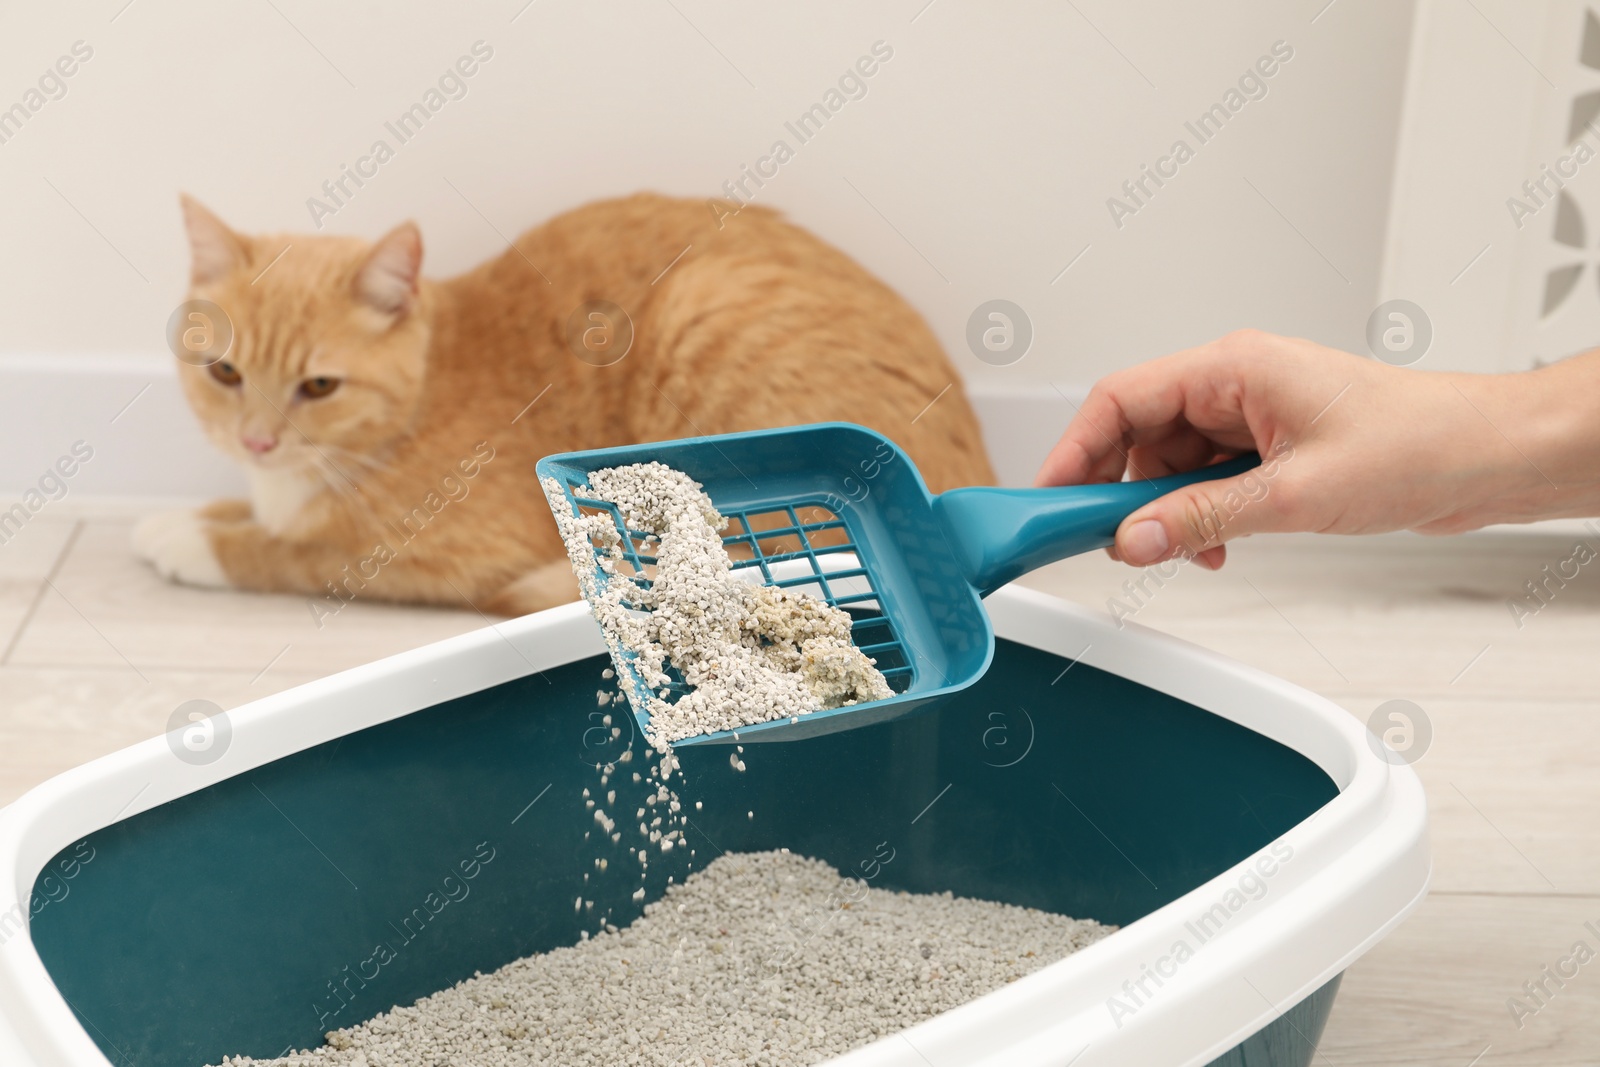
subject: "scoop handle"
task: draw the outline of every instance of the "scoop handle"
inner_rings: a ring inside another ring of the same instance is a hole
[[[970,583],[984,596],[1017,577],[1052,562],[1093,549],[1110,546],[1122,521],[1139,508],[1178,488],[1198,482],[1232,477],[1257,467],[1261,460],[1257,453],[1249,453],[1205,468],[1155,479],[1051,488],[1015,489],[976,487],[953,489],[934,497],[934,509]]]

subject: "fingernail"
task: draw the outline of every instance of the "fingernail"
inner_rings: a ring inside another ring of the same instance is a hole
[[[1163,525],[1157,520],[1147,519],[1133,523],[1116,545],[1124,561],[1133,565],[1146,565],[1160,560],[1168,551],[1169,541]]]

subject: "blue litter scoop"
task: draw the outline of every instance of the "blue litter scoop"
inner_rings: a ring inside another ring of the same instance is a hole
[[[965,688],[983,676],[993,655],[994,635],[981,598],[1015,578],[1059,559],[1112,544],[1119,524],[1133,511],[1183,485],[1241,474],[1260,463],[1254,453],[1187,473],[1150,480],[1038,489],[960,488],[933,496],[908,456],[888,438],[857,424],[827,423],[552,455],[538,461],[537,475],[560,483],[574,515],[607,511],[616,523],[628,571],[646,582],[654,564],[644,532],[626,529],[616,505],[583,495],[591,471],[655,460],[697,480],[729,524],[723,540],[736,571],[759,569],[760,583],[807,592],[853,615],[852,640],[886,677],[895,697],[740,728],[681,739],[673,747],[801,739],[902,717],[937,698]],[[648,730],[648,710],[634,704],[640,728]],[[688,691],[675,682],[670,701]],[[596,563],[597,582],[612,580]]]

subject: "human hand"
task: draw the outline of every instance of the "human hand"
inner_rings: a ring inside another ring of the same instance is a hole
[[[1492,523],[1591,513],[1600,505],[1600,451],[1590,399],[1574,405],[1573,395],[1594,396],[1600,383],[1600,357],[1586,356],[1534,372],[1496,376],[1422,372],[1390,366],[1301,340],[1244,330],[1199,347],[1117,372],[1097,383],[1035,478],[1038,485],[1066,485],[1163,476],[1254,449],[1263,456],[1262,466],[1241,476],[1189,485],[1137,510],[1119,526],[1112,556],[1141,567],[1183,555],[1212,570],[1224,563],[1226,542],[1252,533],[1306,531],[1353,534],[1409,529],[1424,533],[1456,533]]]

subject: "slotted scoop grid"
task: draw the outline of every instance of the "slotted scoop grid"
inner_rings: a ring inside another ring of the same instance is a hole
[[[884,672],[894,696],[677,740],[673,745],[793,740],[899,719],[971,684],[985,673],[995,642],[981,597],[1022,574],[1062,557],[1111,544],[1120,522],[1139,507],[1179,487],[1205,480],[1246,476],[1261,460],[1254,453],[1162,479],[1042,489],[958,488],[932,495],[905,451],[876,431],[846,423],[823,423],[545,456],[536,471],[563,488],[574,513],[606,511],[625,540],[619,566],[648,581],[656,564],[642,533],[626,529],[616,508],[579,492],[595,470],[656,461],[692,477],[733,527],[723,538],[737,573],[759,583],[801,590],[853,613],[852,641]],[[1232,493],[1241,500],[1259,499],[1267,490],[1268,469]],[[643,687],[625,684],[636,717],[649,733]],[[619,655],[629,683],[638,678],[625,651]],[[564,506],[552,489],[552,507]]]
[[[915,683],[916,671],[904,643],[884,610],[870,569],[862,562],[848,522],[819,499],[775,506],[720,511],[728,521],[728,532],[721,537],[735,573],[759,571],[761,585],[797,590],[850,613],[852,643],[875,663],[892,690],[902,694]],[[623,559],[617,566],[617,572],[643,588],[649,588],[658,558],[646,550],[655,535],[627,527],[616,504],[584,495],[587,482],[564,478],[560,480],[574,515],[607,513],[619,535]],[[673,704],[691,689],[669,664],[666,701]],[[598,564],[604,548],[590,540],[596,554],[595,579],[602,589],[615,578]],[[642,690],[650,689],[631,666],[632,654],[628,655],[629,668]],[[628,601],[627,606],[641,612],[649,610]]]

